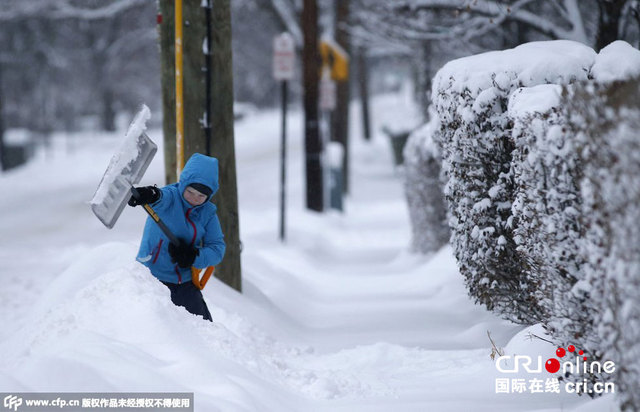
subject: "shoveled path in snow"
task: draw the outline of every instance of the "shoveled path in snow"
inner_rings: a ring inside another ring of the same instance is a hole
[[[490,358],[491,348],[487,330],[499,345],[505,346],[521,327],[502,321],[470,301],[449,247],[432,256],[416,256],[407,252],[410,238],[408,214],[403,192],[402,170],[393,168],[389,142],[378,132],[372,142],[363,142],[359,137],[357,110],[352,110],[352,180],[344,214],[334,211],[318,214],[304,210],[304,180],[298,172],[304,169],[300,140],[290,148],[289,173],[286,243],[277,241],[277,192],[268,186],[278,181],[277,136],[271,135],[272,145],[265,145],[261,154],[254,144],[248,153],[239,148],[240,199],[251,198],[252,205],[246,204],[242,230],[245,247],[243,263],[245,295],[260,307],[252,315],[262,328],[294,345],[307,345],[313,355],[298,365],[307,370],[328,372],[337,379],[322,386],[317,382],[305,393],[319,400],[315,407],[328,410],[509,410],[556,410],[580,403],[577,397],[495,395],[495,367]],[[394,98],[377,100],[380,116],[376,117],[374,130],[379,130],[384,122],[403,121],[392,117],[398,115],[406,120],[408,108]],[[295,119],[293,135],[301,136],[301,119]],[[262,319],[261,308],[278,315]],[[250,154],[251,162],[242,162],[245,153]],[[344,375],[354,378],[341,384]],[[515,341],[525,341],[522,334]],[[238,138],[243,139],[241,125]]]

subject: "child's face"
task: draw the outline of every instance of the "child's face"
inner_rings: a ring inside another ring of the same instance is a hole
[[[183,195],[186,201],[192,206],[198,206],[204,203],[207,199],[207,195],[201,193],[195,189],[189,186],[184,191]]]

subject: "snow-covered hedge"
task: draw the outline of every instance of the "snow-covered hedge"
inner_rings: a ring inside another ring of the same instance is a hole
[[[581,194],[583,199],[585,235],[583,241],[582,253],[587,262],[585,266],[585,288],[589,290],[590,300],[596,305],[595,322],[601,343],[600,349],[604,358],[615,362],[616,368],[614,379],[618,385],[622,410],[635,411],[640,410],[640,392],[637,387],[640,380],[640,139],[638,135],[640,128],[640,78],[632,81],[597,84],[570,91],[568,102],[571,115],[571,122],[583,126],[578,136],[581,147],[578,152],[584,168],[584,178],[581,183]]]
[[[594,360],[598,360],[600,344],[593,320],[596,311],[584,283],[584,271],[585,259],[581,251],[581,240],[585,234],[582,216],[582,202],[579,185],[582,179],[583,165],[578,153],[577,133],[582,126],[571,123],[568,113],[567,94],[560,85],[541,85],[535,87],[519,89],[512,95],[509,104],[509,115],[513,120],[512,134],[515,144],[512,163],[512,169],[515,188],[512,211],[515,222],[514,233],[518,251],[527,262],[528,277],[537,287],[535,295],[547,316],[543,321],[545,328],[558,346],[566,347],[571,344],[585,351]],[[607,380],[607,375],[577,374],[568,378],[576,383],[586,379],[592,382]]]
[[[488,53],[450,62],[439,71],[434,80],[433,99],[440,127],[434,135],[441,153],[445,190],[454,251],[472,297],[504,317],[522,323],[542,322],[560,347],[572,344],[584,350],[592,360],[613,360],[616,364],[615,380],[619,389],[623,410],[640,410],[640,393],[636,390],[640,377],[640,197],[640,81],[640,52],[626,43],[615,42],[598,53],[578,43],[559,41],[527,44],[511,50]],[[601,374],[568,378],[601,381],[611,377]]]
[[[518,252],[513,230],[516,224],[511,212],[515,189],[512,172],[512,155],[515,145],[512,135],[513,122],[507,111],[509,97],[517,88],[548,84],[566,84],[579,80],[586,80],[589,68],[594,64],[595,52],[586,46],[570,41],[529,43],[510,50],[486,53],[449,62],[436,74],[433,84],[432,98],[441,125],[438,143],[441,149],[446,183],[445,194],[450,214],[451,240],[461,272],[465,276],[470,295],[479,303],[513,321],[528,324],[544,321],[547,315],[539,303],[535,279],[529,276],[528,261]]]
[[[448,242],[450,236],[444,199],[440,178],[441,168],[441,159],[439,151],[434,139],[434,134],[439,132],[439,124],[436,117],[432,115],[432,120],[411,134],[404,149],[405,189],[408,205],[412,231],[411,252],[425,254],[435,252]]]

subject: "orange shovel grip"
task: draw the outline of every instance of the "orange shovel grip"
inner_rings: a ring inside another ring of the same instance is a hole
[[[212,266],[208,266],[204,271],[202,278],[200,278],[200,274],[201,270],[194,267],[191,268],[192,277],[192,281],[197,288],[201,290],[203,289],[213,273],[216,267]]]

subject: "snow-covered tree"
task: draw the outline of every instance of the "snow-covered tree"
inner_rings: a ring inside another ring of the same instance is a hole
[[[116,111],[133,110],[144,100],[153,106],[159,94],[158,65],[155,24],[156,19],[155,4],[145,0],[117,0],[103,1],[87,0],[71,2],[59,0],[43,1],[25,1],[6,0],[0,13],[0,39],[4,47],[0,51],[0,63],[3,67],[2,92],[6,101],[5,118],[9,127],[23,127],[44,132],[54,129],[78,127],[74,123],[78,118],[89,115],[102,117],[103,128],[113,129]]]
[[[412,232],[411,252],[424,254],[433,253],[448,242],[450,234],[447,222],[446,208],[440,179],[441,167],[441,157],[433,135],[439,132],[438,116],[433,116],[431,121],[411,134],[404,149],[405,193],[407,198]]]
[[[638,16],[639,6],[637,0],[592,0],[588,1],[568,0],[454,0],[403,0],[391,2],[368,0],[376,6],[386,8],[387,13],[379,13],[383,28],[395,34],[403,33],[406,37],[435,39],[450,38],[464,38],[470,41],[481,38],[492,32],[500,32],[511,23],[519,25],[517,32],[527,30],[540,34],[545,39],[564,39],[573,40],[592,46],[598,51],[615,40],[620,39],[636,42],[638,38]],[[402,18],[407,22],[401,26],[395,26],[391,20]],[[440,19],[434,24],[424,24],[435,15],[440,15]]]

